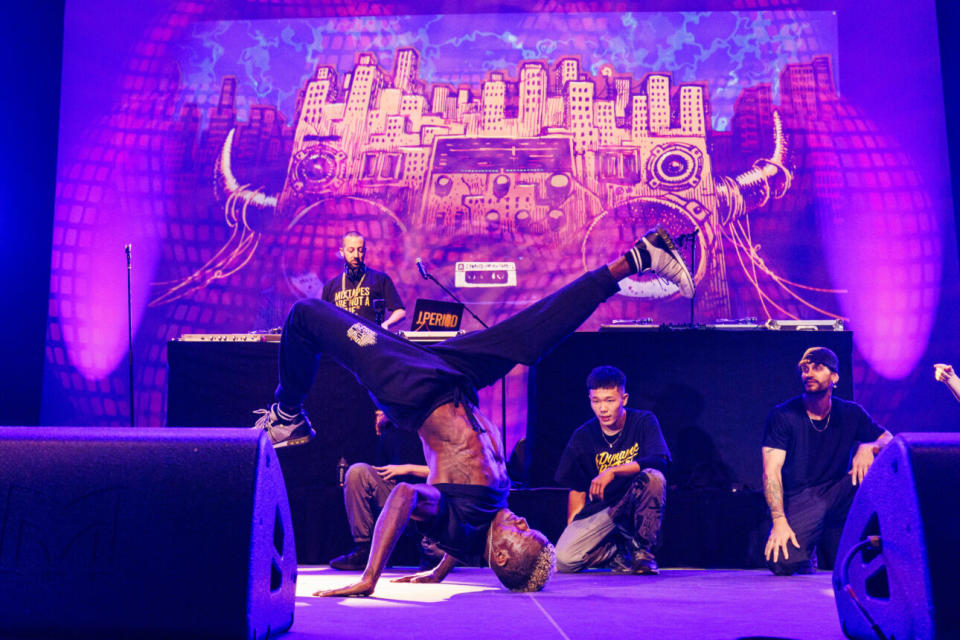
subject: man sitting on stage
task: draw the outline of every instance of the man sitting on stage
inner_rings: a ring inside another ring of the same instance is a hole
[[[558,484],[569,488],[567,524],[557,544],[558,571],[573,572],[597,566],[612,566],[615,571],[637,574],[657,574],[658,570],[652,550],[658,544],[666,491],[665,471],[671,458],[656,416],[648,411],[627,409],[626,376],[616,367],[602,366],[591,371],[586,380],[591,407],[596,417],[579,427],[572,435],[561,457],[555,477]],[[630,558],[626,563],[623,559],[624,553]]]
[[[892,435],[877,424],[859,404],[831,396],[839,379],[837,355],[826,347],[812,347],[803,354],[798,367],[804,390],[803,394],[775,407],[767,418],[762,446],[764,492],[771,513],[772,527],[765,549],[768,566],[777,575],[813,573],[816,569],[815,551],[829,519],[841,525],[850,508],[857,486],[861,483],[879,450],[891,439]],[[858,446],[850,463],[850,453],[857,442]]]
[[[692,297],[694,288],[691,277],[668,234],[660,227],[646,234],[628,253],[607,266],[594,270],[497,325],[429,346],[414,344],[317,299],[295,302],[285,324],[279,354],[279,383],[275,402],[257,422],[276,445],[292,438],[308,438],[311,428],[300,406],[313,380],[321,352],[354,373],[359,382],[368,389],[376,405],[401,429],[418,431],[430,472],[426,484],[400,483],[392,490],[375,525],[369,559],[358,583],[314,595],[371,595],[394,546],[408,520],[415,520],[421,533],[435,540],[446,555],[434,570],[406,578],[413,582],[437,582],[447,576],[457,558],[469,564],[485,558],[502,583],[511,590],[529,591],[542,589],[554,566],[554,550],[544,536],[506,508],[510,484],[498,429],[477,409],[477,390],[498,380],[518,363],[532,365],[585,321],[602,302],[619,291],[618,281],[638,272],[650,271],[677,286],[683,296]]]

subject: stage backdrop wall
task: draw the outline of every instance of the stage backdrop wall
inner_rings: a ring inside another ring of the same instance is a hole
[[[535,2],[523,7],[495,3],[162,1],[70,0],[66,6],[60,144],[44,391],[45,424],[126,424],[129,412],[125,243],[132,244],[136,423],[155,426],[165,422],[166,341],[186,332],[242,332],[278,326],[293,299],[318,294],[321,284],[340,269],[336,249],[342,232],[357,228],[369,238],[368,263],[392,274],[409,308],[418,297],[444,297],[412,266],[419,256],[439,279],[452,285],[456,261],[510,261],[517,266],[518,286],[458,291],[482,318],[493,323],[582,272],[618,255],[649,226],[661,222],[675,235],[698,233],[682,250],[697,262],[695,322],[728,318],[844,318],[854,335],[854,395],[893,430],[952,428],[956,407],[932,378],[932,361],[957,359],[960,349],[949,322],[958,306],[956,241],[952,216],[933,2],[875,1],[868,12],[855,0],[750,2],[714,1],[645,3],[642,13],[611,2]],[[636,279],[585,323],[588,330],[619,317],[689,322],[690,305],[655,281]],[[525,375],[518,371],[508,383],[511,444],[525,428]],[[497,415],[496,399],[488,392],[483,403]]]

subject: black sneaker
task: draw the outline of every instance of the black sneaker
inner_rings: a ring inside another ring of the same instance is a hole
[[[629,553],[629,559],[618,553],[609,564],[612,573],[619,574],[646,575],[659,575],[659,570],[654,555],[646,549],[635,549]]]
[[[253,429],[261,429],[266,431],[275,448],[305,444],[315,437],[316,433],[303,413],[298,413],[289,420],[281,417],[278,407],[278,403],[273,403],[269,408],[255,410],[254,413],[260,415]]]
[[[336,557],[329,562],[330,567],[337,570],[348,571],[360,571],[365,569],[369,554],[369,546],[357,544],[349,553]]]
[[[631,573],[631,565],[624,554],[618,551],[618,553],[606,563],[606,567],[614,574],[627,574]]]
[[[638,549],[631,552],[631,573],[638,575],[656,575],[660,573],[654,555],[646,549]]]
[[[652,272],[664,280],[677,286],[681,295],[689,299],[693,297],[695,288],[691,275],[673,240],[661,225],[657,226],[645,234],[631,251],[638,252],[642,249],[646,250],[650,256],[651,266],[647,271]],[[636,264],[640,264],[639,256],[635,256]]]

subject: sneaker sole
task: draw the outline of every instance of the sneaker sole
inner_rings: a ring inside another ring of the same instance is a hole
[[[659,575],[659,569],[654,570],[650,569],[642,569],[638,570],[624,567],[620,568],[612,568],[610,573],[618,575]]]
[[[274,449],[285,447],[302,445],[307,443],[316,437],[316,433],[312,428],[309,435],[289,439],[273,444]]]

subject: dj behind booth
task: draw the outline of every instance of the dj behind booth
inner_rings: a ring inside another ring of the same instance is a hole
[[[840,358],[838,396],[852,400],[852,334],[836,321],[751,321],[675,326],[626,321],[603,326],[599,332],[575,332],[529,371],[527,425],[521,490],[511,492],[510,505],[555,542],[566,521],[567,490],[554,486],[553,478],[562,451],[572,432],[592,416],[585,387],[586,375],[598,364],[614,365],[627,375],[630,406],[655,412],[673,457],[663,529],[664,546],[657,555],[660,566],[758,567],[769,525],[761,485],[761,442],[765,417],[773,406],[800,392],[796,364],[805,349],[816,344],[832,349]],[[338,479],[338,463],[373,460],[376,448],[372,400],[351,374],[332,361],[322,357],[316,380],[304,404],[319,436],[306,445],[278,450],[290,502],[299,562],[307,564],[323,564],[352,547]],[[170,426],[252,426],[254,413],[274,392],[280,335],[275,333],[184,335],[168,344],[169,381],[167,421]],[[408,330],[399,333],[411,341],[435,342],[459,333],[464,308],[456,303],[422,299],[417,301]],[[415,565],[416,552],[397,560]]]

